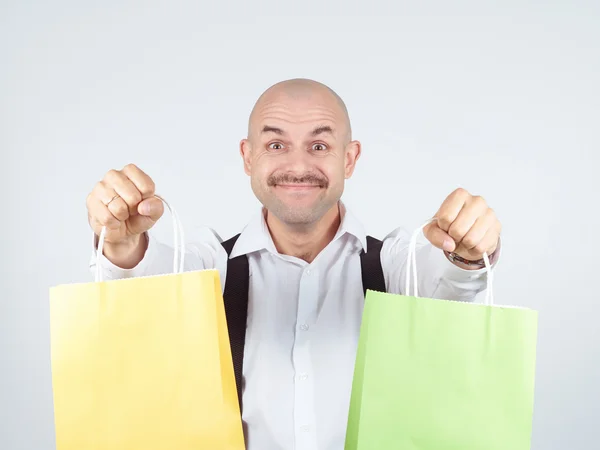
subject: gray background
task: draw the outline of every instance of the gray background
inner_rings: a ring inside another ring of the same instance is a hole
[[[365,224],[368,232],[380,237],[400,224],[412,229],[433,214],[446,195],[459,185],[485,197],[504,222],[504,254],[496,276],[496,300],[540,310],[533,448],[537,450],[598,449],[600,409],[599,305],[597,279],[600,248],[598,194],[600,99],[600,7],[597,1],[502,2],[502,6],[483,6],[481,2],[417,2],[385,6],[371,0],[361,8],[352,3],[273,2],[269,3],[157,2],[5,1],[0,2],[0,173],[2,213],[0,240],[0,449],[54,449],[49,342],[48,287],[57,284],[91,280],[87,267],[91,242],[84,197],[108,169],[134,162],[154,177],[159,191],[179,210],[190,239],[196,226],[211,225],[225,238],[240,230],[257,206],[238,154],[238,142],[245,134],[247,116],[257,96],[272,83],[291,77],[312,77],[328,84],[347,101],[356,136],[365,146],[355,176],[348,182],[344,199]],[[157,232],[170,242],[169,220],[160,222]]]

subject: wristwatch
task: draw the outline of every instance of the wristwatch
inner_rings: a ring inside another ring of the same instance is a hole
[[[485,267],[485,262],[483,258],[476,260],[468,260],[453,252],[444,251],[444,253],[448,259],[452,262],[458,262],[467,265],[467,266],[480,269]],[[497,246],[493,253],[489,255],[489,262],[491,266],[495,263],[500,250],[502,241],[499,236]]]
[[[455,253],[451,252],[445,252],[448,259],[452,262],[459,262],[466,265],[470,267],[483,268],[485,267],[485,262],[483,258],[476,260],[468,260]],[[493,257],[496,252],[496,250],[489,258],[492,265]]]

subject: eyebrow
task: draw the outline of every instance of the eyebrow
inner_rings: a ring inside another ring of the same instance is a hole
[[[263,127],[262,132],[263,133],[270,133],[268,132],[274,133],[279,135],[283,135],[284,133],[285,132],[281,129],[276,127],[266,125],[266,126]]]
[[[334,130],[329,126],[322,126],[315,128],[311,134],[313,135],[311,136],[316,136],[318,135],[327,133],[332,135],[334,134]]]
[[[327,133],[333,135],[335,131],[329,126],[319,126],[312,131],[311,133],[312,137]],[[265,125],[261,132],[264,133],[273,133],[279,135],[285,135],[284,131],[280,128],[273,126]]]

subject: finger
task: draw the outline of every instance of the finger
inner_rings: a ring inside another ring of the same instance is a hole
[[[92,191],[91,196],[99,200],[106,206],[108,205],[111,200],[117,196],[116,192],[109,184],[104,181],[99,181],[94,187]]]
[[[135,165],[133,164],[129,164],[123,168],[122,172],[129,178],[141,194],[143,200],[155,196],[155,185],[152,179],[144,172]]]
[[[470,198],[470,194],[465,190],[461,188],[457,189],[446,198],[435,215],[438,225],[442,230],[447,232],[454,221],[455,221],[466,202]]]
[[[489,229],[494,228],[497,221],[495,213],[492,209],[488,208],[484,215],[479,217],[474,224],[462,239],[461,243],[463,247],[470,250],[475,248],[484,238]]]
[[[129,209],[126,203],[109,184],[101,180],[94,188],[93,193],[116,219],[123,222],[129,218]]]
[[[130,218],[130,212],[129,207],[125,201],[121,197],[117,197],[110,202],[107,207],[112,214],[119,220],[123,222]]]
[[[467,259],[472,260],[477,260],[482,258],[484,253],[487,253],[489,257],[496,250],[499,240],[499,234],[498,227],[493,227],[488,230],[481,241],[472,249],[468,249],[460,244],[454,252]]]
[[[449,227],[448,234],[454,239],[457,244],[460,244],[462,240],[469,231],[472,228],[479,217],[484,215],[488,207],[485,201],[480,197],[474,197],[465,204],[456,218]]]
[[[111,170],[106,175],[104,181],[124,200],[128,207],[129,213],[131,215],[137,214],[137,207],[143,198],[141,193],[130,179],[123,173],[115,170]]]
[[[427,239],[436,247],[444,250],[450,252],[454,251],[456,246],[454,240],[443,230],[435,223],[431,223],[424,228],[424,234]]]
[[[151,219],[155,222],[160,219],[164,212],[164,206],[163,201],[156,197],[151,197],[142,201],[138,206],[138,213],[143,216],[149,217]]]
[[[90,218],[90,224],[97,233],[101,227],[105,226],[111,230],[116,230],[120,228],[121,222],[110,212],[108,208],[100,199],[100,198],[94,195],[89,195],[87,202],[88,214]]]

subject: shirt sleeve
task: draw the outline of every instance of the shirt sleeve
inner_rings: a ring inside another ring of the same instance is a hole
[[[435,298],[439,299],[471,302],[478,301],[478,294],[485,292],[487,285],[487,268],[472,270],[462,269],[449,261],[443,251],[438,249],[428,242],[419,241],[416,250],[416,257],[419,297]],[[391,293],[406,295],[406,273],[409,242],[411,236],[404,228],[397,228],[384,239],[381,254],[381,259],[387,290]],[[492,271],[499,262],[500,250],[500,245],[491,261]]]
[[[95,236],[89,264],[91,275],[95,275],[96,267],[99,263],[103,280],[111,280],[168,274],[173,273],[174,247],[159,241],[151,232],[147,234],[148,246],[142,260],[134,267],[130,269],[126,269],[116,266],[103,255],[98,258],[96,251],[97,239]],[[194,241],[185,245],[184,271],[190,271],[208,269],[219,269],[223,287],[228,256],[221,244],[222,240],[212,229],[202,228],[196,233]]]

